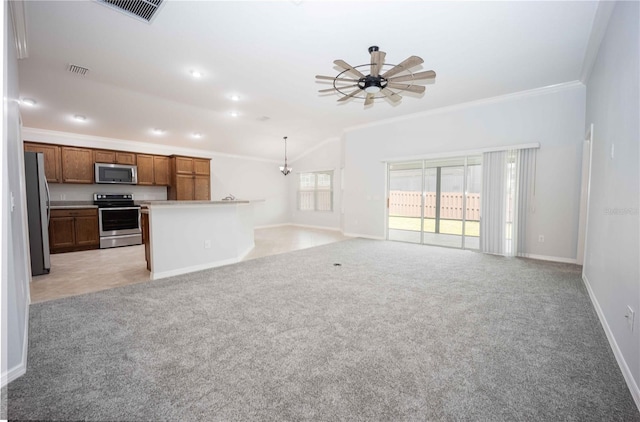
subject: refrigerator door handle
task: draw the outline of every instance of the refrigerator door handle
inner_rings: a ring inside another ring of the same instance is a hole
[[[47,196],[46,201],[47,221],[48,225],[50,222],[50,213],[51,215],[50,208],[51,201],[50,198],[50,192],[48,183],[45,177],[44,182]]]

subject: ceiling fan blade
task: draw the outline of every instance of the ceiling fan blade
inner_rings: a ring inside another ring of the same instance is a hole
[[[366,106],[370,105],[374,103],[375,94],[368,93],[365,100],[364,105],[365,106]]]
[[[422,93],[427,89],[423,86],[415,85],[409,85],[397,83],[391,83],[391,82],[387,84],[387,87],[400,90],[403,90],[416,93]]]
[[[389,81],[394,83],[398,82],[409,81],[414,81],[426,79],[433,79],[436,77],[436,73],[432,70],[420,72],[409,75],[400,76],[388,79]]]
[[[375,77],[379,75],[380,70],[383,66],[386,53],[382,51],[371,51],[371,75]]]
[[[351,98],[362,91],[359,87],[358,89],[357,89],[349,94],[339,99],[338,98],[338,102],[342,102],[347,100]]]
[[[316,79],[325,80],[333,80],[341,82],[357,82],[360,80],[356,79],[344,78],[339,78],[328,76],[316,75]]]
[[[343,86],[328,88],[330,89],[324,89],[317,91],[321,93],[330,92],[336,90],[338,90],[356,87],[359,85],[355,84],[353,85]]]
[[[387,79],[394,75],[423,63],[423,59],[417,56],[411,56],[399,64],[389,70],[381,76]]]
[[[393,92],[387,88],[386,87],[380,91],[394,103],[399,101],[403,98],[401,96]]]
[[[366,76],[343,60],[335,60],[334,63],[335,64],[340,67],[351,73],[359,78],[363,78]]]

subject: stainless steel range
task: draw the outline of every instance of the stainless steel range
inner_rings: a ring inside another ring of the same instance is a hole
[[[100,242],[100,248],[107,248],[134,245],[138,245],[142,243],[142,233],[140,221],[140,207],[134,204],[133,194],[94,193],[94,204],[98,206]]]

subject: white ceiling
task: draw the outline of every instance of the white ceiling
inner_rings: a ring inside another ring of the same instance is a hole
[[[283,136],[288,136],[289,156],[294,158],[329,138],[339,136],[344,128],[445,106],[571,81],[579,79],[598,2],[443,2],[193,1],[166,1],[150,25],[91,1],[26,1],[28,57],[19,61],[20,94],[38,101],[35,107],[22,106],[23,126],[280,160],[283,153]],[[386,62],[397,64],[412,54],[424,58],[423,70],[436,70],[437,78],[422,96],[406,95],[396,107],[383,98],[365,110],[361,98],[337,104],[338,94],[320,94],[316,91],[332,86],[316,82],[315,75],[337,75],[334,59],[342,59],[354,66],[369,63],[368,46],[377,45],[387,53]],[[66,71],[70,62],[91,69],[85,77]],[[88,117],[81,125],[70,118],[77,113]],[[202,71],[203,77],[197,80],[190,76],[190,70]],[[152,128],[165,129],[163,136],[153,135]],[[195,131],[205,135],[199,141],[191,136]],[[235,93],[242,99],[236,103],[228,98]],[[231,118],[230,111],[241,113]]]

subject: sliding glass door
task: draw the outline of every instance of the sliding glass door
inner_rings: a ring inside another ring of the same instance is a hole
[[[388,225],[388,240],[393,240],[416,243],[422,243],[423,211],[423,199],[421,194],[423,190],[422,180],[423,170],[423,161],[393,164],[389,164],[388,193],[388,206],[389,210]]]
[[[389,176],[388,239],[459,248],[479,249],[479,232],[481,177],[481,156],[470,156],[447,159],[429,160],[389,164]]]

